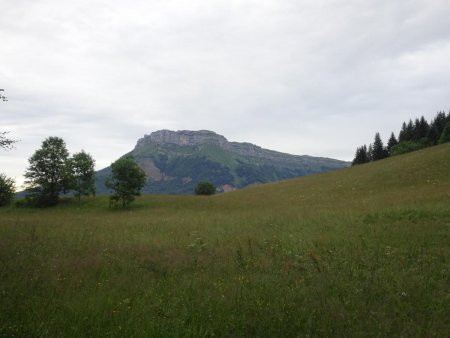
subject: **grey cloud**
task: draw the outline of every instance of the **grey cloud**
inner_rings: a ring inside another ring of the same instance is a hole
[[[205,1],[133,1],[132,5],[117,1],[31,1],[20,0],[2,3],[0,59],[0,86],[8,89],[9,103],[0,105],[1,125],[19,135],[22,150],[7,154],[15,160],[0,164],[2,168],[14,163],[11,173],[23,172],[27,158],[39,145],[42,138],[59,133],[76,152],[81,148],[93,153],[100,168],[132,148],[138,138],[157,129],[210,129],[223,134],[231,140],[252,142],[278,151],[351,159],[356,146],[369,142],[376,130],[387,136],[391,130],[396,131],[403,120],[423,114],[429,119],[439,110],[448,109],[450,33],[448,26],[449,2],[444,0],[413,0],[397,2],[383,0],[317,1]]]

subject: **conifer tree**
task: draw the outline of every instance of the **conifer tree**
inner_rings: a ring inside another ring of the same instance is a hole
[[[368,162],[369,162],[373,161],[373,148],[372,144],[369,144],[369,146],[367,150],[367,158]]]
[[[447,122],[450,118],[446,116],[445,112],[439,112],[435,117],[430,124],[429,130],[427,136],[428,139],[431,144],[437,144],[444,129]]]
[[[390,137],[388,141],[387,148],[388,152],[390,151],[392,147],[398,144],[398,141],[395,136],[393,132],[392,132]]]
[[[400,133],[399,132],[398,142],[401,142],[406,141],[407,133],[407,127],[406,122],[403,122],[402,127]]]
[[[354,160],[352,161],[352,165],[354,165],[363,164],[368,162],[367,149],[366,145],[362,146],[357,148]]]
[[[386,151],[385,149],[379,133],[377,132],[375,135],[372,151],[372,160],[375,161],[383,159],[387,157]]]
[[[426,138],[429,129],[429,125],[424,116],[421,116],[421,119],[416,119],[415,130],[415,138],[416,140],[420,140]]]
[[[444,128],[443,132],[442,132],[439,140],[439,144],[446,143],[446,142],[450,142],[450,122],[447,122],[447,123]]]

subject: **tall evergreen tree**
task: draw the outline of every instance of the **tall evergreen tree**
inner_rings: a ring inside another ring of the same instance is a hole
[[[390,137],[388,141],[387,148],[388,152],[390,152],[391,148],[396,145],[398,144],[398,140],[396,138],[394,133],[392,132]]]
[[[407,140],[407,126],[406,122],[403,122],[401,130],[399,133],[398,142],[402,142]]]
[[[369,146],[367,150],[367,158],[368,162],[374,161],[373,160],[373,145],[371,144],[369,144]]]
[[[427,136],[428,139],[431,144],[437,144],[444,129],[448,118],[450,121],[450,118],[446,116],[445,112],[439,112],[435,117],[430,124],[429,130]]]
[[[421,116],[420,120],[418,119],[416,119],[415,131],[415,136],[416,140],[420,140],[426,138],[429,128],[430,128],[428,123],[424,117],[425,116]]]
[[[375,161],[383,159],[387,157],[386,151],[385,149],[379,133],[377,132],[375,135],[372,152],[372,160]]]
[[[369,162],[367,154],[367,148],[365,144],[364,146],[358,147],[356,151],[355,157],[352,163],[352,165],[364,164],[365,163]]]
[[[410,119],[407,125],[406,132],[406,141],[410,141],[414,139],[415,131],[415,126],[411,119]]]

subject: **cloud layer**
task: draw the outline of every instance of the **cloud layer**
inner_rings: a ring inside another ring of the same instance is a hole
[[[21,140],[15,151],[1,153],[0,169],[20,181],[28,159],[44,138],[53,135],[63,137],[71,151],[86,150],[95,156],[99,168],[108,165],[119,156],[132,149],[137,139],[158,129],[209,129],[222,134],[232,141],[248,141],[274,150],[351,160],[357,145],[368,142],[377,130],[385,137],[392,131],[398,131],[402,121],[424,114],[429,119],[439,110],[448,110],[450,37],[448,18],[450,3],[445,0],[386,1],[382,0],[286,1],[173,0],[132,2],[93,0],[66,1],[60,0],[0,0],[2,15],[0,22],[0,88],[4,88],[9,101],[0,103],[1,129],[10,130],[12,136]]]

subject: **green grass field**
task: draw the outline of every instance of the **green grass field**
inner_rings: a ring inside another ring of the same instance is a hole
[[[0,337],[361,337],[449,337],[450,330],[450,143],[369,164],[328,173],[254,187],[211,197],[181,196],[144,196],[139,198],[130,210],[109,210],[106,197],[85,198],[80,205],[71,200],[51,209],[24,209],[8,208],[0,210]]]

